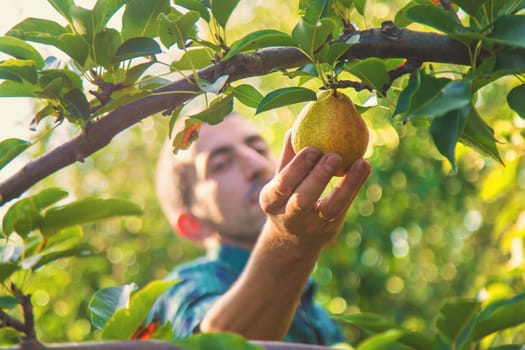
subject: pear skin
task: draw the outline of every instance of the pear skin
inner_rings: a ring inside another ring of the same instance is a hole
[[[349,97],[343,93],[326,90],[318,94],[318,99],[306,105],[299,114],[293,125],[291,139],[293,149],[295,153],[307,146],[312,146],[324,153],[338,153],[342,158],[342,167],[336,171],[336,176],[343,176],[350,167],[357,159],[362,158],[367,148],[369,139],[368,128]]]

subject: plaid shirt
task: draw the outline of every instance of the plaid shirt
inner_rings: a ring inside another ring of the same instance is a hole
[[[167,280],[181,280],[157,300],[150,315],[149,320],[159,320],[163,323],[171,321],[176,338],[188,337],[197,330],[202,319],[207,311],[219,296],[226,292],[239,276],[249,257],[249,252],[233,246],[220,246],[216,249],[210,250],[207,255],[189,263],[179,266],[170,273]],[[284,341],[292,342],[328,345],[343,341],[342,332],[324,309],[314,302],[315,284],[310,279],[305,288],[291,326]]]

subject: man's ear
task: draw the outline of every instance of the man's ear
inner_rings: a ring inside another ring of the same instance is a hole
[[[208,236],[207,231],[206,225],[203,225],[196,217],[191,214],[187,212],[179,213],[176,223],[176,231],[184,238],[193,241],[201,241]]]

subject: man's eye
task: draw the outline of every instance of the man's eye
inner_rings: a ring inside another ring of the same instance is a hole
[[[216,159],[210,163],[209,168],[210,172],[213,173],[218,173],[223,171],[226,170],[231,162],[231,159],[228,157],[221,157],[220,159]]]
[[[260,154],[264,156],[266,156],[268,153],[268,149],[266,148],[255,148],[255,151]]]
[[[221,163],[216,163],[212,165],[210,170],[214,173],[219,172],[225,169],[226,167],[226,162],[219,162]]]

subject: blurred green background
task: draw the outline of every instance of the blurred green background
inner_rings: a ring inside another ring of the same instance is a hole
[[[347,314],[363,311],[381,314],[400,325],[417,330],[431,330],[440,306],[446,298],[458,296],[476,297],[487,301],[523,292],[524,279],[523,235],[525,231],[525,172],[523,127],[525,122],[506,106],[505,95],[516,80],[501,79],[482,90],[478,98],[479,114],[494,128],[505,167],[462,146],[458,146],[456,172],[436,151],[426,127],[403,123],[392,116],[397,88],[391,89],[387,98],[363,114],[371,132],[371,141],[366,157],[373,165],[372,174],[350,211],[347,222],[337,242],[324,252],[313,274],[319,285],[318,299],[332,314]],[[33,296],[39,337],[43,342],[97,339],[97,331],[91,328],[87,305],[94,292],[101,288],[134,282],[141,286],[154,279],[162,279],[173,266],[203,253],[202,249],[175,236],[161,212],[156,200],[153,181],[157,153],[167,134],[169,119],[160,115],[149,118],[116,137],[108,147],[89,158],[57,173],[34,187],[35,191],[51,185],[61,187],[70,192],[69,200],[90,195],[129,198],[145,209],[142,217],[111,220],[84,226],[83,240],[93,245],[97,253],[94,257],[61,260],[42,269],[26,282]],[[233,17],[227,39],[231,42],[250,31],[272,27],[290,33],[299,17],[296,1],[265,0],[261,1],[242,1]],[[284,132],[290,127],[302,104],[254,115],[252,110],[236,104],[236,109],[259,125],[277,154],[280,149]],[[366,20],[356,15],[356,23],[359,28],[378,27],[383,20],[391,20],[406,1],[375,1],[367,9]],[[297,81],[276,74],[245,80],[264,94],[276,88],[297,85]],[[371,93],[348,90],[349,94],[359,106],[370,100]],[[458,68],[435,64],[433,68],[439,74],[456,74]],[[39,155],[54,145],[52,137],[32,151]],[[193,114],[202,107],[201,101],[196,101],[182,111]],[[346,328],[347,339],[351,342],[359,337],[357,330]],[[400,78],[396,83],[398,87],[406,82]],[[77,130],[64,131],[75,135]]]

